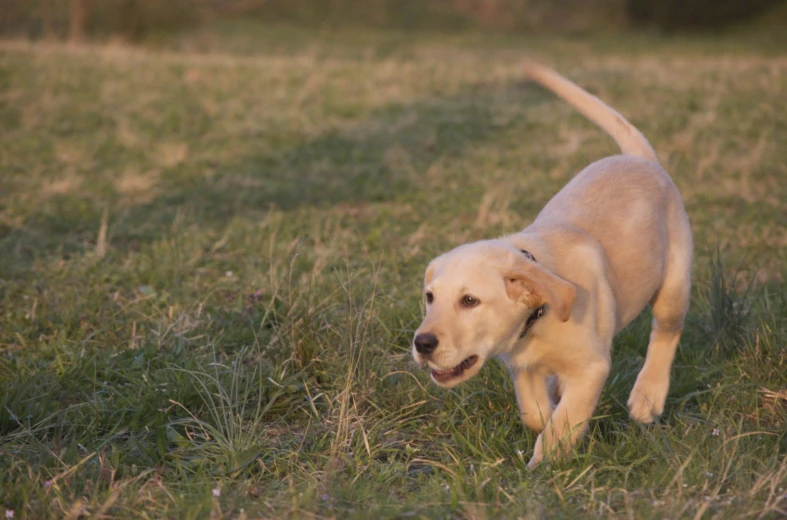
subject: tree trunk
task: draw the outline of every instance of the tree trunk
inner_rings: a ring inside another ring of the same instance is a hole
[[[91,7],[92,0],[70,0],[70,6],[69,27],[68,40],[72,43],[82,43],[85,39],[87,23]]]

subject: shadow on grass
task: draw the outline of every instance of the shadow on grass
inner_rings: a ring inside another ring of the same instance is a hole
[[[511,105],[535,105],[547,97],[534,87],[511,86],[477,87],[447,98],[430,99],[414,104],[385,106],[347,128],[329,131],[298,144],[284,147],[271,153],[258,153],[253,151],[232,165],[217,164],[213,176],[196,176],[184,171],[181,180],[150,206],[187,205],[206,222],[222,225],[235,216],[253,214],[274,207],[287,211],[303,206],[329,207],[338,204],[370,203],[405,199],[420,191],[420,180],[432,164],[444,158],[457,159],[483,143],[492,141],[503,128],[494,122],[494,109],[505,103]],[[145,210],[138,210],[131,220],[145,218]]]
[[[258,219],[272,208],[288,211],[304,207],[329,207],[337,205],[356,205],[395,200],[416,201],[425,197],[423,179],[432,165],[446,160],[454,162],[484,143],[492,141],[513,123],[500,123],[497,113],[538,104],[549,97],[546,93],[526,84],[476,85],[451,96],[427,99],[413,104],[388,105],[353,123],[309,138],[277,135],[275,129],[265,136],[268,151],[255,150],[253,137],[248,139],[248,153],[231,163],[185,163],[164,172],[161,186],[154,198],[143,204],[129,204],[116,192],[82,194],[57,197],[48,209],[36,209],[22,227],[9,228],[0,223],[0,249],[10,253],[0,265],[0,277],[7,278],[27,271],[31,262],[50,255],[68,258],[94,246],[104,206],[109,205],[111,246],[116,249],[134,249],[142,243],[162,237],[175,219],[185,217],[185,223],[203,228],[223,229],[233,218]]]

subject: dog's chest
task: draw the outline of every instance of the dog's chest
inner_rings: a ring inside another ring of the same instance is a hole
[[[522,370],[537,371],[543,370],[551,371],[549,365],[550,360],[548,343],[537,337],[525,337],[518,341],[511,352],[506,352],[497,357],[512,371],[518,371]]]

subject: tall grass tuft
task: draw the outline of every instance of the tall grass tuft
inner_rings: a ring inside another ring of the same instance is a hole
[[[206,471],[210,474],[232,475],[245,468],[255,461],[265,449],[266,417],[279,398],[288,391],[286,385],[275,386],[263,377],[264,368],[259,360],[248,362],[250,349],[241,350],[233,361],[228,365],[216,362],[201,370],[189,370],[173,367],[177,371],[190,375],[202,402],[201,417],[174,401],[170,402],[186,410],[187,417],[170,422],[167,428],[167,440],[174,445],[170,453],[172,462],[176,467],[190,471]]]
[[[736,269],[730,274],[725,273],[724,263],[718,244],[710,262],[708,289],[704,296],[704,302],[707,308],[707,315],[704,325],[705,330],[711,340],[708,344],[715,348],[732,346],[740,342],[745,338],[752,308],[751,295],[753,280],[745,283],[741,278],[741,269]]]

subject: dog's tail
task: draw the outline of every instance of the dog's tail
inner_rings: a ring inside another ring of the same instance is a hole
[[[658,159],[654,150],[644,135],[621,115],[598,98],[556,72],[546,67],[531,61],[526,61],[524,68],[525,74],[530,78],[562,98],[606,132],[614,139],[624,154],[644,158],[658,163]]]

